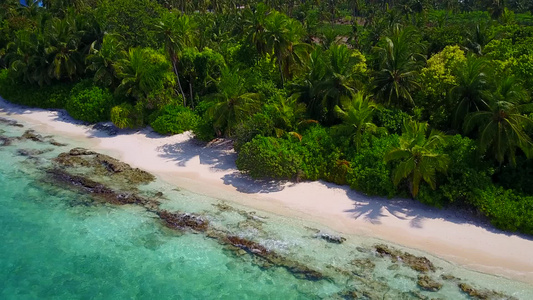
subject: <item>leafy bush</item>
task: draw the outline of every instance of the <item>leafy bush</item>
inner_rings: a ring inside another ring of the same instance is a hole
[[[450,165],[446,174],[443,174],[436,180],[442,184],[437,191],[442,198],[438,201],[444,205],[452,203],[459,204],[471,204],[475,196],[472,191],[476,189],[484,189],[492,184],[491,177],[493,170],[484,162],[479,160],[475,141],[460,135],[456,135],[449,138],[447,146],[444,150],[450,158]]]
[[[398,144],[398,135],[391,135],[382,138],[374,137],[366,138],[359,152],[356,153],[349,159],[351,168],[350,172],[347,175],[347,181],[351,188],[365,193],[371,195],[378,195],[390,197],[396,196],[397,190],[392,181],[391,176],[391,172],[393,165],[385,163],[384,158],[385,154],[394,146]]]
[[[160,110],[155,113],[150,117],[153,121],[150,122],[150,126],[154,129],[153,130],[161,134],[178,134],[192,129],[196,127],[199,121],[199,117],[193,112],[189,109],[181,106],[171,105],[167,105]]]
[[[5,99],[15,103],[34,107],[47,108],[64,108],[72,88],[72,84],[58,83],[51,86],[45,86],[41,87],[18,83],[11,80],[8,70],[0,70],[0,95]]]
[[[117,106],[116,106],[111,109],[111,120],[116,127],[121,128],[134,128],[139,127],[143,125],[143,121],[142,114],[143,114],[142,109],[139,105],[134,106],[128,103],[123,103]]]
[[[343,173],[343,168],[337,170],[337,161],[340,159],[341,153],[335,146],[334,142],[327,129],[321,126],[313,126],[303,133],[301,142],[298,145],[298,150],[303,160],[303,164],[301,167],[306,180],[314,180],[323,179],[329,181],[334,181],[338,183],[345,182],[344,178],[340,177],[338,172]]]
[[[254,178],[292,179],[299,179],[300,169],[302,163],[302,159],[295,149],[295,143],[289,140],[270,137],[264,137],[260,135],[249,142],[242,146],[236,161],[237,167]]]
[[[480,211],[484,213],[489,218],[491,223],[498,228],[509,231],[517,231],[528,234],[533,234],[533,197],[527,197],[519,195],[512,190],[507,190],[500,187],[493,186],[484,190],[476,190],[477,194],[477,198],[476,205]]]
[[[92,81],[82,81],[74,86],[67,101],[65,108],[72,117],[76,119],[92,123],[108,120],[110,108],[112,107],[114,101],[113,96],[109,90],[98,87],[93,84]]]
[[[401,134],[403,125],[406,120],[410,120],[411,118],[407,113],[401,110],[397,109],[389,109],[383,108],[376,112],[376,119],[375,124],[380,127],[384,127],[390,133]]]

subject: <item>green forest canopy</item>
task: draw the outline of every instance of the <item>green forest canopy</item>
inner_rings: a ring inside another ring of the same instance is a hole
[[[507,230],[533,234],[533,97],[533,2],[526,0],[406,0],[388,1],[368,0],[246,1],[224,0],[211,1],[153,0],[46,0],[22,6],[15,0],[0,3],[0,94],[14,103],[47,108],[65,108],[75,118],[89,122],[110,120],[119,128],[149,126],[163,134],[177,134],[192,129],[198,139],[209,140],[217,136],[231,137],[238,152],[237,166],[252,176],[296,180],[323,180],[346,185],[368,194],[386,196],[409,196],[431,205],[468,207],[488,217],[495,226]]]

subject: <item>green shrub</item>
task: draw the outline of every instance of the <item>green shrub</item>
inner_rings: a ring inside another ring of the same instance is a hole
[[[437,181],[439,185],[436,191],[430,191],[429,189],[421,190],[418,200],[427,204],[440,207],[451,204],[460,205],[471,205],[476,197],[473,191],[477,189],[484,189],[492,185],[491,178],[493,171],[487,164],[479,159],[475,141],[460,135],[456,135],[448,138],[448,143],[444,150],[446,154],[450,157],[450,164],[446,174],[438,174]]]
[[[126,128],[134,128],[141,127],[143,124],[142,112],[142,108],[140,109],[139,105],[134,106],[128,103],[123,103],[119,105],[112,108],[110,116],[112,121],[114,125],[121,129]]]
[[[199,121],[199,117],[194,112],[187,108],[181,106],[171,105],[167,105],[160,110],[153,114],[150,118],[151,120],[150,125],[153,129],[155,131],[161,134],[177,134],[182,133],[186,131],[191,130],[196,127]]]
[[[108,120],[110,108],[112,107],[114,101],[113,96],[109,90],[100,88],[92,83],[92,81],[84,81],[75,85],[71,92],[66,104],[66,109],[71,116],[76,119],[92,123]]]
[[[375,124],[380,127],[384,127],[389,133],[402,134],[402,127],[405,121],[412,119],[407,113],[399,109],[389,109],[383,108],[377,111],[376,116]]]
[[[397,135],[390,135],[381,138],[375,137],[365,138],[362,146],[360,150],[352,155],[349,160],[351,169],[347,176],[347,180],[351,188],[370,195],[376,195],[392,197],[397,195],[397,189],[394,185],[391,178],[391,171],[394,165],[385,163],[383,158],[390,149],[399,143]]]
[[[272,119],[263,113],[257,113],[247,120],[236,127],[235,132],[233,136],[234,140],[234,147],[236,151],[240,151],[240,148],[246,143],[251,141],[254,137],[258,135],[267,136],[272,136],[274,132],[274,125]]]
[[[476,190],[477,194],[477,199],[475,204],[481,212],[482,212],[489,218],[491,223],[497,228],[508,231],[518,231],[527,234],[533,234],[533,196],[525,197],[515,193],[513,190],[507,190],[500,187],[493,186],[483,190]]]
[[[264,137],[259,135],[249,142],[243,145],[236,161],[237,167],[254,178],[292,179],[299,179],[300,167],[302,164],[302,159],[295,150],[295,142],[284,139],[269,137]]]
[[[64,83],[59,83],[49,86],[40,87],[27,84],[23,84],[15,82],[10,78],[8,70],[0,70],[0,95],[5,99],[10,101],[10,102],[33,107],[46,108],[64,108],[72,88],[72,84]]]
[[[302,169],[304,178],[310,180],[324,179],[325,180],[339,183],[345,181],[340,175],[343,171],[343,169],[337,169],[337,161],[340,160],[341,154],[338,148],[336,148],[334,142],[327,129],[321,126],[313,126],[302,134],[302,139],[297,145],[297,150],[300,154],[303,160]]]

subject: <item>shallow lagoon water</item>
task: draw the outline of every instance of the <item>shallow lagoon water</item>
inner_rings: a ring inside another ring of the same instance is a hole
[[[0,299],[122,299],[127,298],[152,299],[341,299],[340,292],[357,291],[361,299],[376,297],[388,299],[413,299],[418,296],[446,299],[469,299],[459,289],[456,282],[447,282],[439,278],[443,274],[450,274],[477,288],[490,288],[520,299],[533,299],[533,286],[467,270],[452,264],[413,250],[407,250],[416,255],[426,255],[437,267],[437,271],[430,275],[444,285],[439,292],[421,291],[416,284],[417,272],[387,258],[382,258],[372,251],[372,246],[383,241],[359,237],[350,237],[342,244],[332,244],[316,237],[317,230],[336,234],[320,225],[261,212],[232,203],[181,190],[162,182],[156,182],[143,188],[146,194],[162,191],[166,198],[161,205],[164,209],[201,214],[207,218],[213,227],[244,238],[252,239],[286,257],[303,263],[327,276],[327,280],[312,281],[298,278],[282,267],[264,267],[257,263],[252,255],[238,255],[215,240],[191,232],[179,233],[164,227],[156,215],[140,207],[130,206],[116,206],[92,202],[89,195],[45,184],[42,180],[52,157],[75,146],[71,140],[67,147],[53,147],[30,141],[19,141],[10,146],[0,147],[0,257]],[[54,150],[34,157],[17,155],[17,149],[50,149]],[[3,135],[19,136],[27,129],[0,125]],[[365,269],[353,261],[368,262],[374,267]]]

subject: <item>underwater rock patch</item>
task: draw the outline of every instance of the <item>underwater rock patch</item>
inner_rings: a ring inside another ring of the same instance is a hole
[[[458,285],[460,289],[471,297],[475,299],[490,300],[495,299],[518,300],[517,298],[500,293],[492,290],[484,289],[476,289],[473,287],[465,283],[460,283]]]
[[[316,237],[324,240],[330,243],[339,244],[340,244],[347,240],[344,237],[332,235],[327,233],[319,232],[316,236]]]
[[[442,284],[436,281],[430,277],[426,275],[420,275],[418,276],[417,285],[422,289],[428,291],[434,292],[438,291],[442,288]]]
[[[192,214],[186,213],[172,213],[166,210],[161,210],[156,212],[160,218],[168,228],[181,230],[190,229],[201,232],[203,232],[207,230],[209,226],[209,222],[204,218],[200,216]]]
[[[403,252],[383,244],[379,244],[374,246],[376,251],[381,257],[389,256],[394,263],[399,261],[408,266],[412,269],[419,272],[424,273],[431,271],[435,271],[435,267],[431,261],[425,257],[418,257],[406,252]]]
[[[24,125],[14,120],[1,117],[0,118],[0,123],[8,125],[8,126],[21,127],[21,128],[25,126]]]
[[[238,249],[243,250],[252,255],[258,256],[275,266],[283,267],[293,274],[295,277],[312,281],[316,281],[325,279],[324,275],[318,271],[312,269],[296,261],[284,257],[275,252],[268,249],[259,243],[244,238],[229,235],[222,239],[221,242],[228,244]]]
[[[7,146],[11,145],[14,139],[14,138],[9,137],[5,136],[0,136],[0,146]]]
[[[120,161],[107,155],[102,154],[82,148],[72,148],[69,152],[65,152],[58,155],[58,157],[54,159],[55,162],[63,166],[74,167],[81,166],[94,168],[95,174],[98,175],[114,175],[132,184],[148,183],[155,180],[155,176],[147,172],[137,168],[133,168],[128,164]]]
[[[108,203],[117,205],[134,204],[140,205],[149,208],[154,208],[158,206],[159,202],[155,200],[148,199],[133,193],[118,192],[100,183],[85,177],[71,174],[65,171],[56,168],[56,169],[47,170],[48,178],[58,182],[66,184],[70,186],[79,188],[103,200]]]
[[[22,140],[29,140],[37,142],[44,142],[44,138],[39,134],[35,133],[35,131],[30,129],[31,130],[26,130],[21,137]]]
[[[51,149],[40,149],[42,150],[36,149],[18,149],[17,152],[18,155],[25,156],[36,156],[49,152],[54,151]]]

